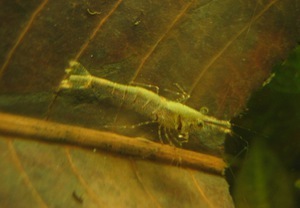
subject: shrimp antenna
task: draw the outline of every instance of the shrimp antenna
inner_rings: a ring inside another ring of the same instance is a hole
[[[235,137],[239,138],[241,142],[242,141],[244,143],[244,147],[243,150],[242,150],[234,157],[237,157],[241,155],[243,151],[248,149],[249,145],[249,142],[244,138],[240,135],[232,131],[230,134]]]
[[[248,128],[234,124],[235,123],[231,123],[231,126],[239,129],[244,130],[249,133],[257,135],[260,135],[266,138],[268,137],[268,136],[261,133],[262,132],[256,132],[258,131],[251,130]],[[238,135],[236,134],[236,136],[240,136]]]
[[[225,144],[227,151],[225,152],[227,152],[229,157],[227,158],[229,166],[236,163],[236,159],[240,157],[241,157],[244,152],[248,152],[249,147],[249,143],[248,140],[247,140],[240,135],[236,133],[233,131],[231,131],[229,135],[234,138],[237,138],[235,139],[230,141],[228,137]],[[236,139],[237,139],[240,141],[239,143]],[[236,143],[235,145],[232,143]],[[248,130],[247,128],[246,130]],[[235,146],[232,146],[233,145]]]

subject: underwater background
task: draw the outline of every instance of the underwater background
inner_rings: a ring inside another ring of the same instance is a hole
[[[274,67],[272,75],[262,88],[253,94],[248,104],[248,110],[232,121],[238,127],[234,127],[234,132],[241,137],[240,141],[227,139],[226,148],[233,156],[231,169],[227,171],[228,179],[231,184],[231,190],[237,207],[300,207],[300,113],[299,109],[300,105],[300,47],[298,46],[290,55],[288,59]],[[243,156],[244,160],[239,159]]]

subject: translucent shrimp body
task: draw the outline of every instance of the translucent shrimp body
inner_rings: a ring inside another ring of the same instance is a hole
[[[156,122],[167,131],[176,132],[178,138],[183,138],[187,141],[190,134],[195,132],[200,133],[202,132],[216,130],[220,132],[227,133],[231,133],[231,125],[229,121],[219,120],[213,117],[205,115],[200,112],[181,103],[169,100],[151,91],[141,87],[128,85],[123,85],[101,78],[93,76],[79,63],[71,60],[70,64],[70,68],[66,69],[66,73],[68,74],[67,78],[62,81],[60,87],[62,89],[91,89],[95,94],[95,96],[105,95],[109,97],[113,103],[118,104],[122,103],[123,106],[149,118],[153,121]]]

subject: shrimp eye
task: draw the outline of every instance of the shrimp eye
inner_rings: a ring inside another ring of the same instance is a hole
[[[197,123],[197,126],[202,128],[204,125],[203,121],[201,121]]]

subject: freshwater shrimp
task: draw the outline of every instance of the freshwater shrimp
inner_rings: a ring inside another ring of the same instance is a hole
[[[96,95],[94,96],[105,95],[109,97],[113,103],[118,104],[122,103],[125,107],[149,118],[151,121],[159,124],[159,129],[163,128],[165,132],[175,132],[177,138],[181,139],[183,141],[176,143],[188,142],[189,136],[194,133],[211,135],[213,131],[216,131],[224,133],[231,133],[231,122],[224,120],[220,120],[211,116],[206,115],[190,107],[181,103],[169,100],[153,92],[142,87],[129,85],[124,85],[91,75],[81,64],[75,61],[70,61],[70,67],[66,69],[67,77],[60,83],[60,89],[90,89]]]

